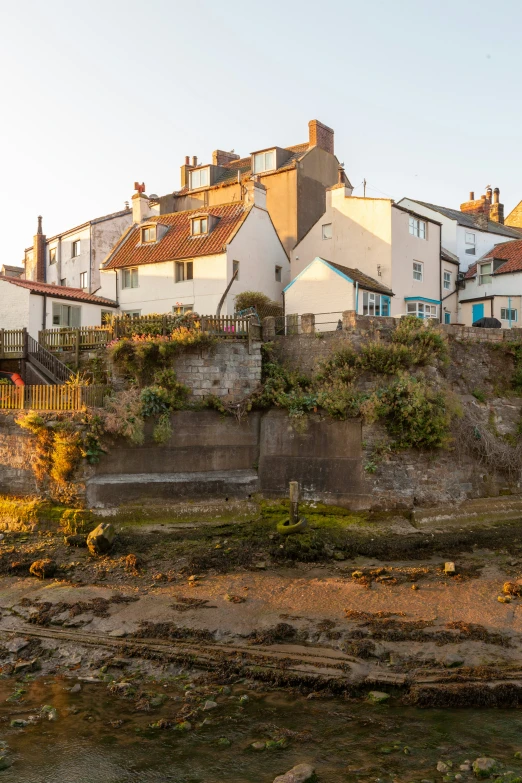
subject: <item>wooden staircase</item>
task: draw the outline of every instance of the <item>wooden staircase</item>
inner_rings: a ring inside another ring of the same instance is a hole
[[[27,334],[25,356],[26,361],[36,369],[41,377],[49,384],[56,385],[64,384],[73,377],[74,373],[53,354],[45,348],[37,341]]]

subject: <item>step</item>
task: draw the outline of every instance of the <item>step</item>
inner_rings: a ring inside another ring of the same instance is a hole
[[[150,473],[113,475],[109,474],[96,475],[88,480],[86,488],[88,505],[93,508],[115,507],[128,502],[153,499],[172,499],[176,500],[189,499],[234,497],[247,499],[259,490],[258,473],[254,470],[189,472],[170,474]]]

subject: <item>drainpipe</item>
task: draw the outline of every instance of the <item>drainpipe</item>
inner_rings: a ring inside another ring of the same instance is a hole
[[[42,330],[46,330],[46,311],[47,295],[43,293],[43,302],[42,323]]]
[[[358,281],[356,281],[355,288],[355,312],[357,316],[358,314],[358,306],[359,290],[359,286]]]
[[[439,288],[440,292],[439,299],[441,303],[439,309],[439,321],[442,325],[443,322],[442,303],[443,296],[442,267],[442,259],[441,255],[442,247],[442,240],[441,235],[442,233],[441,226],[439,226]]]
[[[511,297],[508,297],[508,308],[509,314],[508,318],[509,324],[509,328],[513,327],[512,326],[511,313]]]

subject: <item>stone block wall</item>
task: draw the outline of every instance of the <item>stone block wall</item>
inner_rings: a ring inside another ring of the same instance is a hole
[[[174,362],[174,367],[179,381],[189,387],[192,397],[197,398],[213,395],[229,401],[238,401],[252,393],[261,383],[261,342],[252,342],[250,352],[247,341],[231,341],[227,342],[223,341],[210,348],[184,352],[177,356]]]
[[[18,412],[0,410],[0,494],[6,494],[23,496],[35,494],[37,490],[35,478],[31,468],[31,459],[33,451],[31,435],[27,432],[21,429],[15,422]]]

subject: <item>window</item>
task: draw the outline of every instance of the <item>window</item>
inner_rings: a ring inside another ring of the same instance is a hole
[[[137,267],[133,268],[122,269],[122,289],[137,288],[138,286],[138,268]]]
[[[122,315],[123,315],[129,318],[139,318],[141,315],[141,310],[129,310],[125,311],[122,311]]]
[[[195,189],[208,186],[209,184],[209,167],[204,168],[196,169],[190,172],[190,189]]]
[[[56,263],[56,248],[50,248],[49,251],[49,264],[53,264]]]
[[[479,284],[484,284],[491,283],[492,279],[491,275],[492,271],[492,262],[488,263],[480,264]]]
[[[275,266],[275,281],[277,282],[281,282],[282,280],[282,267],[280,266]]]
[[[81,244],[80,240],[74,240],[72,244],[72,256],[73,258],[79,256],[81,251]]]
[[[237,272],[236,280],[239,280],[239,261],[234,260],[233,262],[232,269],[232,273],[233,275]]]
[[[426,303],[422,302],[407,302],[407,315],[414,315],[420,318],[437,318],[438,308],[436,305]]]
[[[376,316],[390,316],[390,297],[364,291],[363,294],[363,315]]]
[[[413,278],[414,280],[422,282],[423,278],[423,264],[420,262],[413,262]]]
[[[426,221],[409,216],[409,231],[410,235],[423,239],[426,239]]]
[[[208,233],[208,220],[205,216],[201,218],[194,218],[192,221],[192,235],[200,235]]]
[[[87,288],[87,272],[81,272],[80,275],[80,288],[84,289]]]
[[[193,261],[184,262],[180,261],[175,263],[175,281],[176,283],[194,279],[193,278]]]
[[[331,239],[332,237],[332,224],[330,223],[328,224],[323,224],[322,227],[322,239],[324,240]]]
[[[141,243],[152,243],[156,241],[156,226],[150,226],[142,228],[141,233]]]
[[[66,305],[54,302],[53,301],[52,314],[52,318],[53,326],[68,327],[78,328],[81,324],[81,307],[79,306]]]
[[[270,151],[258,153],[254,155],[254,162],[253,169],[255,174],[273,170],[276,168],[276,160],[275,149]]]
[[[476,241],[474,233],[465,232],[465,243],[466,247],[465,250],[466,254],[475,255],[475,247]]]
[[[517,309],[501,308],[501,320],[506,321],[517,322]]]
[[[443,274],[443,285],[444,289],[449,290],[451,289],[451,272],[445,270]]]
[[[172,307],[173,314],[177,315],[182,315],[194,312],[193,311],[193,304],[181,305],[183,304],[177,304]]]
[[[64,279],[60,279],[60,285],[63,286],[67,286],[67,282],[66,278],[62,278]]]

